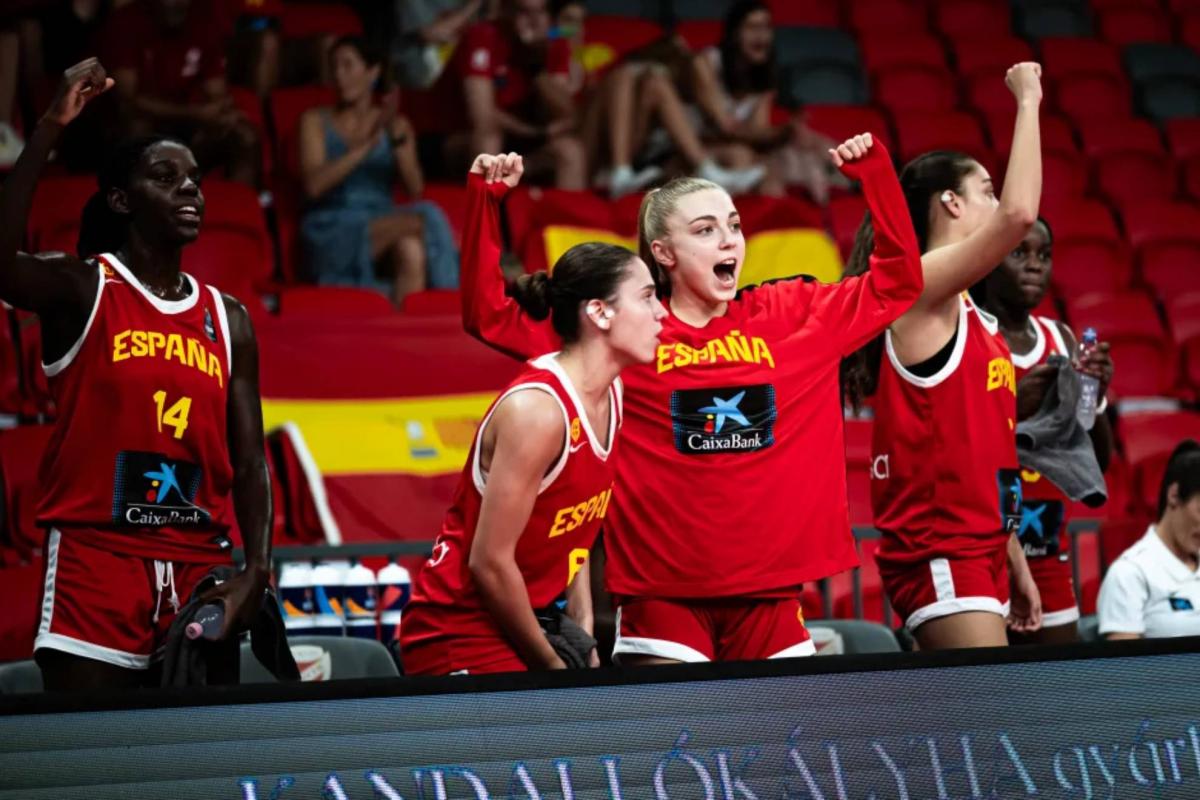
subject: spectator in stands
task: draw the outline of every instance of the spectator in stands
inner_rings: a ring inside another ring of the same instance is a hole
[[[34,648],[47,690],[153,686],[169,626],[195,586],[212,568],[231,564],[229,531],[236,520],[247,554],[245,570],[206,593],[202,600],[222,603],[225,613],[220,639],[247,629],[260,609],[270,577],[271,493],[264,452],[257,347],[249,316],[240,303],[180,271],[181,251],[199,235],[204,206],[198,165],[185,144],[158,136],[132,140],[115,152],[83,214],[79,249],[93,258],[56,253],[30,255],[19,251],[38,177],[61,132],[91,100],[114,85],[94,57],[67,69],[59,92],[31,135],[0,196],[0,300],[36,313],[42,326],[45,371],[61,414],[39,470],[41,491],[36,523],[48,530],[42,619]]]
[[[398,206],[393,199],[394,178],[398,176],[408,196],[418,197],[424,189],[412,125],[405,117],[396,115],[393,95],[380,106],[374,103],[374,89],[381,78],[381,57],[360,36],[340,38],[331,51],[337,96],[337,106],[311,109],[300,120],[301,173],[305,192],[311,203],[303,219],[300,230],[311,275],[322,284],[384,287],[376,273],[377,263],[391,285],[386,290],[398,305],[407,294],[427,287],[452,288],[458,285],[458,254],[448,221],[439,206],[425,200]]]
[[[800,184],[821,206],[827,203],[831,181],[846,184],[830,164],[826,154],[835,142],[809,128],[797,112],[784,124],[772,125],[771,117],[778,86],[778,75],[774,55],[774,33],[769,6],[756,0],[741,0],[727,13],[720,44],[697,53],[692,60],[692,77],[698,129],[723,165],[747,169],[759,163],[768,167],[757,189],[762,194],[782,197],[788,184]]]
[[[515,303],[535,320],[548,320],[561,339],[561,349],[530,361],[485,414],[432,556],[423,567],[401,621],[401,657],[406,674],[451,674],[577,668],[600,665],[591,635],[593,620],[588,557],[610,505],[623,411],[619,376],[624,368],[653,361],[666,311],[656,296],[656,285],[648,266],[632,252],[614,245],[593,242],[574,246],[559,259],[551,274],[541,272],[519,278],[512,292]],[[474,188],[491,194],[494,182],[513,188],[523,174],[520,155],[479,155],[468,178]],[[566,593],[566,617],[585,633],[574,644],[554,603]]]
[[[258,97],[264,98],[279,85],[283,44],[280,30],[281,24],[282,0],[217,0],[224,3],[225,12],[232,18],[226,21],[233,30],[228,50],[230,59],[228,74],[235,83],[250,87]]]
[[[1101,585],[1097,605],[1100,634],[1111,640],[1188,636],[1200,635],[1200,444],[1188,439],[1177,446],[1168,463],[1160,487],[1157,522],[1149,526],[1145,535],[1117,558],[1109,568]]]
[[[1074,359],[1078,348],[1075,335],[1066,323],[1032,314],[1042,303],[1051,283],[1053,235],[1047,222],[1040,217],[1019,245],[984,280],[972,288],[972,297],[998,320],[999,327],[1011,351],[1016,374],[1018,395],[1033,390],[1040,399],[1058,371],[1044,364],[1052,354]],[[1034,633],[1012,635],[1013,642],[1060,643],[1078,638],[1079,611],[1075,594],[1066,511],[1070,500],[1038,471],[1021,470],[1023,512],[1018,534],[1041,598],[1044,612],[1043,627]],[[1099,414],[1090,433],[1095,455],[1102,470],[1106,470],[1112,451],[1112,431],[1106,416]],[[1085,369],[1101,381],[1101,398],[1111,381],[1113,366],[1107,343],[1101,343],[1088,357]]]
[[[997,198],[988,170],[968,155],[943,151],[927,153],[907,164],[899,178],[923,256],[924,289],[918,301],[879,338],[849,358],[842,383],[856,409],[866,395],[874,395],[872,498],[875,526],[884,533],[876,557],[890,601],[924,650],[1007,644],[1006,621],[1021,633],[1041,627],[1041,601],[1016,532],[1020,518],[1019,470],[1013,431],[1018,418],[1034,413],[1036,406],[1019,413],[1010,353],[993,319],[970,303],[965,291],[989,273],[1021,241],[1036,220],[1042,183],[1039,113],[1042,96],[1040,65],[1025,62],[1011,67],[1004,78],[1017,106],[1013,143],[1001,198]],[[873,221],[869,214],[862,224],[844,274],[850,276],[865,274]]]
[[[446,64],[448,51],[453,49],[469,26],[479,18],[483,0],[395,0],[395,21],[397,37],[390,54],[397,79],[403,86],[422,89],[430,87],[440,76]]]
[[[447,106],[459,109],[461,117],[450,120],[451,130],[465,128],[470,132],[449,137],[446,145],[451,161],[464,161],[477,152],[493,153],[517,149],[530,153],[526,160],[527,170],[532,176],[547,175],[558,188],[578,190],[586,188],[588,173],[583,145],[576,133],[577,120],[570,85],[570,45],[563,39],[550,39],[550,16],[546,0],[503,0],[498,20],[478,24],[469,29],[435,88],[446,97]]]
[[[113,71],[126,135],[142,135],[152,132],[171,133],[190,145],[205,170],[221,168],[231,180],[257,186],[261,175],[259,136],[243,114],[235,108],[226,87],[224,47],[218,27],[204,7],[189,0],[138,0],[112,14],[102,33],[102,50]]]

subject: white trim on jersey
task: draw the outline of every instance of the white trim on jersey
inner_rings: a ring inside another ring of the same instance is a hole
[[[975,311],[979,317],[985,328],[990,334],[995,335],[999,329],[999,325],[998,318],[980,307],[970,300],[968,295],[965,294],[960,296],[963,303],[968,305],[969,309]]]
[[[615,618],[615,640],[612,657],[614,663],[620,665],[620,654],[643,655],[674,660],[686,663],[696,663],[707,662],[711,660],[702,653],[686,645],[666,640],[642,637],[622,637],[621,632],[621,606],[617,607]]]
[[[1043,615],[1043,620],[1042,624],[1043,628],[1064,625],[1076,622],[1080,619],[1081,615],[1078,606],[1073,606],[1070,608],[1052,612],[1045,612]]]
[[[516,392],[524,390],[533,390],[542,391],[550,395],[562,412],[564,421],[564,442],[560,457],[551,471],[544,477],[539,486],[537,494],[541,495],[558,477],[566,466],[570,451],[570,418],[567,408],[550,385],[540,382],[520,383],[510,388],[501,395],[481,422],[477,431],[475,438],[471,472],[474,485],[481,496],[486,485],[487,474],[482,470],[481,463],[482,440],[487,424],[504,399]]]
[[[1039,321],[1048,329],[1054,341],[1059,353],[1064,355],[1069,358],[1073,355],[1068,348],[1063,337],[1059,326],[1054,320],[1044,317],[1038,317]]]
[[[1011,351],[1011,358],[1014,366],[1021,369],[1030,369],[1041,361],[1046,349],[1046,338],[1043,326],[1031,317],[1036,338],[1034,346],[1025,354],[1019,354],[1015,351]]]
[[[779,652],[769,656],[768,659],[776,659],[815,656],[817,652],[815,645],[811,638],[805,641],[789,647]]]
[[[109,263],[123,278],[128,283],[159,311],[164,314],[172,315],[182,313],[196,306],[200,296],[200,287],[194,278],[188,273],[182,273],[191,288],[191,292],[187,297],[173,301],[165,300],[150,293],[145,287],[116,256],[110,253],[106,253],[98,256]]]
[[[53,615],[57,564],[61,540],[61,534],[59,530],[52,528],[49,533],[46,557],[46,570],[44,578],[44,588],[41,612],[41,619],[38,631],[38,636],[49,633]]]
[[[535,367],[549,371],[557,377],[571,401],[577,416],[590,441],[593,453],[605,462],[611,452],[616,435],[618,415],[616,392],[610,387],[610,414],[607,444],[602,446],[592,427],[584,406],[572,382],[557,360],[558,353],[549,353],[535,359],[530,363]]]
[[[907,382],[921,388],[933,388],[951,376],[961,363],[967,340],[968,309],[965,301],[959,295],[959,317],[955,335],[955,344],[949,360],[937,373],[928,377],[917,376],[907,370],[900,361],[894,350],[890,327],[885,334],[885,347],[888,358],[898,375]]]
[[[232,363],[232,348],[229,330],[229,326],[226,307],[222,296],[219,290],[215,286],[208,285],[207,287],[212,293],[215,299],[218,320],[220,327],[226,353],[227,357],[227,368],[230,375],[232,375],[233,366]]]
[[[103,267],[97,263],[98,283],[96,294],[90,314],[83,330],[77,339],[66,353],[52,364],[47,364],[42,360],[42,366],[44,373],[47,377],[53,377],[60,373],[71,364],[81,349],[92,327],[99,310],[105,284]]]
[[[327,544],[332,545],[341,545],[343,541],[339,526],[329,506],[322,475],[314,459],[298,426],[292,422],[285,422],[279,427],[290,441],[309,487],[320,523],[324,532]]]

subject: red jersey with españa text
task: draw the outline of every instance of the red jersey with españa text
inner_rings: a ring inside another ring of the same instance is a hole
[[[59,361],[43,365],[60,414],[38,473],[43,492],[37,515],[39,524],[116,552],[163,560],[204,561],[229,550],[232,478],[226,431],[226,419],[231,350],[225,307],[219,291],[185,275],[192,292],[182,300],[168,301],[151,295],[114,255],[102,255],[95,261],[100,277],[95,300],[82,336]]]
[[[1020,472],[1022,491],[1022,516],[1017,532],[1028,559],[1057,556],[1069,552],[1069,542],[1066,531],[1068,499],[1062,491],[1038,471],[1022,468]],[[1049,318],[1030,316],[1030,322],[1036,333],[1035,346],[1025,355],[1012,354],[1017,382],[1034,367],[1045,362],[1053,355],[1072,356],[1057,323]]]
[[[486,426],[499,403],[517,391],[545,391],[554,397],[562,411],[566,434],[560,459],[542,481],[534,506],[516,547],[515,560],[525,582],[531,605],[536,609],[546,607],[562,594],[585,562],[612,504],[614,447],[622,421],[622,391],[619,379],[610,388],[610,414],[605,431],[594,431],[572,384],[552,353],[533,360],[495,400],[482,421],[432,555],[417,577],[403,620],[423,614],[419,634],[405,636],[403,621],[401,641],[411,645],[442,636],[502,636],[499,625],[483,607],[467,565],[477,526],[487,474],[482,470],[479,449]]]
[[[887,152],[877,144],[863,161],[863,187],[878,232],[870,272],[829,285],[799,278],[742,291],[722,316],[697,329],[670,315],[664,321],[654,362],[625,368],[626,420],[613,504],[605,524],[606,581],[617,595],[677,598],[785,595],[803,584],[856,566],[857,558],[849,524],[838,369],[841,358],[878,334],[913,303],[923,289],[919,255],[904,200]],[[465,329],[494,347],[521,356],[557,347],[551,326],[531,320],[506,296],[499,266],[500,239],[497,206],[504,187],[469,176],[467,237],[464,242],[462,291]]]
[[[976,307],[964,293],[959,299],[959,317],[950,359],[933,377],[918,377],[901,366],[887,333],[875,403],[873,435],[872,499],[875,524],[884,535],[877,555],[882,560],[908,564],[946,556],[964,558],[990,554],[1004,547],[1020,516],[1020,491],[1015,442],[1015,378],[1010,352],[994,318]]]

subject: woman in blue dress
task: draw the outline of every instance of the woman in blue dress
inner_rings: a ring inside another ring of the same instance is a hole
[[[309,274],[320,284],[372,287],[388,293],[398,306],[406,294],[426,288],[456,288],[458,279],[458,252],[444,212],[428,200],[399,205],[393,199],[394,180],[398,177],[408,196],[419,197],[423,190],[423,179],[417,156],[414,130],[407,119],[395,114],[394,103],[375,104],[373,94],[381,74],[381,60],[361,37],[350,36],[337,40],[330,52],[337,96],[335,106],[310,109],[301,117],[299,133],[301,176],[308,205],[300,229]]]

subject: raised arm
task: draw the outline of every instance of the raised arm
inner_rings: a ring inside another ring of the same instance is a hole
[[[479,445],[486,455],[486,441],[492,440],[492,452],[477,526],[468,559],[468,568],[485,607],[530,669],[563,669],[565,665],[548,641],[537,621],[523,576],[516,562],[516,548],[530,517],[542,479],[560,457],[566,444],[566,432],[562,412],[553,398],[544,391],[530,390],[513,393],[499,404]]]
[[[833,285],[806,284],[810,297],[808,313],[836,335],[840,354],[846,356],[877,335],[910,307],[922,291],[922,274],[918,244],[897,177],[886,148],[868,133],[851,138],[830,152],[835,164],[849,178],[860,181],[874,227],[875,239],[868,271],[864,274],[845,278]]]
[[[65,254],[34,256],[20,251],[38,178],[63,129],[81,113],[87,102],[112,87],[113,82],[97,59],[91,58],[73,66],[65,72],[57,94],[46,114],[42,117],[4,184],[0,197],[0,299],[18,308],[35,312],[45,319],[48,315],[73,323],[77,321],[81,331],[94,299],[98,277],[96,270],[87,268],[77,257]]]
[[[468,199],[461,258],[460,288],[464,329],[482,342],[522,360],[559,349],[562,345],[548,322],[532,320],[506,293],[504,277],[500,267],[501,241],[499,202],[506,192],[517,185],[523,172],[523,162],[519,155],[511,153],[505,155],[481,155],[476,158],[468,178]]]
[[[1039,109],[1042,98],[1041,69],[1037,63],[1023,63],[1010,68],[1005,79],[1016,100],[1017,110],[1012,147],[998,209],[982,226],[960,242],[928,252],[923,258],[925,289],[913,312],[957,315],[957,307],[950,303],[962,292],[987,275],[1021,240],[1037,218],[1042,185]]]

